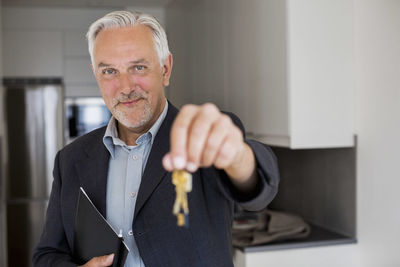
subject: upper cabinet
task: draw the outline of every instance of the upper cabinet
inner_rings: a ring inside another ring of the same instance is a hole
[[[182,31],[186,35],[180,38],[190,47],[184,50],[185,58],[197,59],[191,61],[186,59],[183,63],[187,65],[178,76],[186,78],[185,89],[176,88],[178,92],[185,93],[191,88],[191,101],[195,103],[209,101],[220,103],[220,107],[234,112],[243,120],[249,136],[271,145],[288,147],[293,149],[347,147],[354,145],[354,108],[353,33],[353,19],[352,2],[344,0],[331,1],[311,0],[304,1],[290,0],[283,1],[261,0],[233,0],[213,1],[209,0],[197,1],[195,8],[178,0],[169,9],[184,8],[191,16],[185,16],[185,22],[181,28],[168,29],[171,31]],[[179,18],[169,18],[167,13],[167,21],[176,22]],[[174,47],[180,48],[184,44],[176,44],[170,39]],[[173,82],[170,90],[175,90]],[[179,49],[173,53],[182,53]]]
[[[294,148],[345,147],[354,145],[354,91],[352,5],[351,1],[324,1],[316,0],[301,1],[293,0],[291,1],[258,1],[258,6],[255,10],[257,20],[254,25],[254,33],[259,36],[254,39],[254,47],[257,72],[254,76],[248,107],[250,118],[249,131],[266,143]]]

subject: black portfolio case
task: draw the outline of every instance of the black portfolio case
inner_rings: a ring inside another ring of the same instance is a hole
[[[92,257],[102,256],[114,253],[114,258],[113,267],[123,267],[127,256],[129,252],[128,246],[124,243],[123,238],[118,235],[111,226],[96,208],[83,189],[84,188],[80,188],[76,217],[75,216],[74,243],[74,257],[84,263],[88,262]]]

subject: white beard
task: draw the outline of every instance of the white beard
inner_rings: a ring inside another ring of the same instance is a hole
[[[129,115],[132,115],[126,113],[130,111],[128,110],[123,110],[119,108],[117,106],[113,108],[113,112],[112,113],[116,120],[123,125],[128,128],[133,129],[142,127],[148,123],[152,117],[152,111],[150,105],[150,103],[146,100],[139,100],[141,101],[145,101],[144,107],[142,109],[140,114],[136,114],[138,115],[138,119],[133,122],[129,119]]]

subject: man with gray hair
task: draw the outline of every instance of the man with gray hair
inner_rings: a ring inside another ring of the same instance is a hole
[[[125,266],[203,266],[232,266],[231,231],[234,203],[248,210],[260,210],[267,206],[276,194],[279,179],[276,160],[269,147],[255,141],[245,139],[243,126],[237,117],[230,113],[221,113],[215,105],[208,103],[200,106],[186,105],[179,110],[166,100],[164,89],[169,83],[173,62],[164,30],[155,18],[147,14],[125,11],[117,11],[108,14],[95,22],[90,26],[87,36],[93,71],[99,86],[101,94],[112,115],[107,127],[98,129],[81,137],[57,153],[54,169],[54,179],[43,233],[34,253],[33,260],[35,266],[111,266],[114,255],[99,255],[87,262],[81,262],[73,255],[74,233],[74,219],[79,187],[83,187],[95,205],[115,230],[120,231],[130,249]],[[188,199],[190,227],[177,227],[172,211],[175,195],[175,191],[171,181],[171,171],[185,169],[193,174],[192,189]]]

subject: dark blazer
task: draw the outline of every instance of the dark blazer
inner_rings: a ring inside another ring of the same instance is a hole
[[[255,141],[245,140],[254,151],[258,164],[257,172],[261,178],[256,191],[252,196],[243,196],[237,192],[224,172],[212,167],[199,169],[193,176],[193,189],[188,196],[189,206],[189,228],[177,227],[175,216],[171,213],[175,197],[175,189],[171,182],[171,174],[164,170],[161,163],[163,157],[169,150],[169,136],[172,123],[178,111],[173,105],[169,104],[167,115],[156,136],[142,178],[135,209],[133,227],[134,236],[142,258],[147,267],[160,266],[164,267],[211,266],[219,267],[232,266],[231,226],[234,202],[247,210],[259,210],[267,206],[276,194],[279,178],[276,159],[269,147]],[[106,188],[109,160],[110,155],[102,141],[105,131],[104,126],[78,139],[58,152],[55,160],[53,185],[46,217],[46,221],[40,241],[34,251],[33,260],[34,266],[75,266],[82,263],[73,258],[74,222],[79,187],[83,187],[101,213],[106,217]],[[229,114],[234,122],[243,130],[243,126],[236,116]]]

